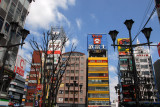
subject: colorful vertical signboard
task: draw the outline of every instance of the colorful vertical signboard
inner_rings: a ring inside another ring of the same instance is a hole
[[[24,77],[25,68],[26,66],[26,62],[22,57],[18,55],[17,58],[15,67],[14,72]]]
[[[88,34],[88,36],[87,40],[88,38],[87,43],[87,49],[90,50],[107,50],[107,38],[106,34]]]
[[[158,53],[160,58],[160,43],[159,41],[157,48],[158,48]]]
[[[120,38],[117,40],[117,44],[120,45],[128,45],[126,46],[118,46],[118,49],[119,55],[125,55],[129,53],[129,47],[128,47],[129,45],[130,43],[130,39],[128,38]]]

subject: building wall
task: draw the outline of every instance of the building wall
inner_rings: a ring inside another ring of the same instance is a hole
[[[22,77],[18,75],[16,75],[15,79],[11,81],[13,82],[10,83],[10,86],[8,91],[10,98],[10,103],[13,103],[15,105],[20,106],[22,102],[22,100],[21,100],[24,93],[25,81],[26,80]]]
[[[159,94],[160,94],[160,59],[159,59],[154,63],[154,67],[156,79],[156,83]]]
[[[95,105],[98,106],[106,105],[106,106],[110,104],[109,86],[109,82],[108,69],[108,58],[106,57],[89,57],[88,60],[88,106],[91,107]]]
[[[63,104],[73,104],[74,100],[74,93],[75,91],[75,104],[82,105],[83,107],[85,106],[86,94],[86,56],[82,53],[78,52],[74,52],[72,53],[71,54],[71,58],[70,56],[69,65],[71,65],[67,67],[64,74],[63,75],[62,82],[60,86],[57,98],[57,101],[58,105],[65,106],[67,105],[61,105]],[[69,57],[69,53],[64,53],[62,59],[64,61]],[[76,87],[75,85],[75,90],[74,90],[73,81],[76,81],[77,85]],[[83,85],[81,91],[80,90],[80,86],[78,86],[82,84]],[[68,84],[70,85],[72,84],[69,89],[69,92],[68,89]]]

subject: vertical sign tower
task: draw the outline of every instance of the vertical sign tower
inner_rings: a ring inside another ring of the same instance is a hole
[[[88,94],[88,107],[95,107],[106,106],[104,107],[110,106],[110,104],[109,85],[108,67],[108,63],[107,46],[107,35],[105,34],[88,34],[87,42],[88,50]]]

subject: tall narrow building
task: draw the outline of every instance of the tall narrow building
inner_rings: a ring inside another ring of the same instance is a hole
[[[88,89],[87,93],[88,97],[88,107],[99,107],[103,106],[107,107],[110,106],[110,102],[109,85],[109,78],[108,65],[107,42],[107,38],[106,34],[88,34],[88,69],[88,85],[87,89]]]
[[[86,55],[84,53],[78,52],[68,52],[63,54],[62,59],[64,62],[70,56],[70,59],[68,63],[71,66],[67,66],[64,72],[62,82],[59,88],[58,97],[57,95],[57,100],[58,106],[63,107],[86,107],[86,74]],[[75,84],[74,85],[74,80],[77,83]],[[69,55],[71,54],[71,56]]]

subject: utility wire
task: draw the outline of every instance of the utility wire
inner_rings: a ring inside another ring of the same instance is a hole
[[[155,6],[150,16],[147,21],[144,25],[142,29],[146,28],[145,27],[148,23],[156,10],[156,6]],[[132,41],[133,42],[140,33],[142,31],[140,30],[137,34]]]
[[[144,23],[146,17],[150,9],[153,2],[153,0],[150,0],[147,6],[146,10],[142,19],[142,21],[138,30],[139,32],[141,28],[143,23]]]

